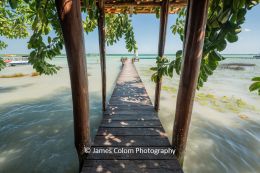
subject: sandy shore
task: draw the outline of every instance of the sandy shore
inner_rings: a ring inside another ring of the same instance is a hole
[[[38,76],[33,77],[29,75],[28,76],[13,78],[0,78],[0,104],[2,105],[7,104],[11,102],[19,102],[34,99],[39,99],[43,97],[48,97],[48,95],[51,95],[57,91],[63,89],[69,89],[70,87],[68,70],[67,68],[63,68],[56,74],[52,76],[48,76],[44,75]],[[27,65],[26,66],[6,67],[0,74],[13,74],[17,73],[30,74],[34,71],[31,66]]]

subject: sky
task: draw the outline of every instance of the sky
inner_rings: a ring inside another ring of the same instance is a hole
[[[260,5],[258,5],[247,13],[245,22],[242,26],[242,31],[239,35],[239,40],[235,43],[229,43],[226,49],[221,53],[228,54],[255,54],[260,53]],[[142,53],[156,54],[158,50],[159,28],[159,20],[152,14],[148,14],[146,15],[133,15],[132,20],[136,39],[138,46],[138,50],[139,54]],[[166,41],[165,52],[166,54],[170,54],[174,53],[178,50],[182,49],[182,44],[178,36],[174,36],[171,32],[170,27],[175,23],[176,15],[169,15]],[[0,51],[0,54],[6,54],[13,53],[11,54],[27,53],[31,52],[27,48],[28,37],[27,39],[10,40],[0,37],[1,40],[5,41],[9,46],[5,49]],[[85,41],[86,53],[99,53],[98,34],[97,29],[91,33],[85,36]],[[113,45],[106,48],[106,52],[109,54],[113,54],[128,53],[125,47],[124,39],[120,41]],[[63,53],[65,52],[63,49]]]

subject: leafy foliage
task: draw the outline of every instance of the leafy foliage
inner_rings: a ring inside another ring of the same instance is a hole
[[[168,70],[171,69],[166,67],[169,66],[173,67],[174,66],[169,63],[174,63],[174,61],[170,62],[166,57],[157,57],[156,60],[157,67],[152,67],[151,70],[156,71],[159,73],[154,73],[151,78],[153,82],[154,81],[155,82],[163,76],[170,76],[172,77],[173,75],[172,70]]]
[[[209,76],[213,74],[214,70],[218,67],[219,62],[225,59],[218,53],[222,51],[226,48],[228,42],[231,43],[238,41],[238,35],[241,31],[241,25],[244,24],[246,12],[259,3],[259,0],[228,0],[230,1],[222,0],[211,0],[208,13],[208,19],[207,23],[204,43],[203,52],[197,88],[202,87],[204,82],[206,82]],[[157,68],[151,68],[156,71],[152,77],[152,81],[157,76],[162,73],[156,70],[169,71],[173,71],[174,68],[178,75],[180,73],[182,58],[182,51],[178,51],[176,54],[176,59],[169,63],[163,64],[161,63],[157,64]],[[178,34],[183,42],[184,40],[184,27],[185,23],[186,9],[180,11],[175,24],[171,27],[173,34]],[[168,76],[172,76],[172,72],[164,73],[163,74]]]
[[[254,77],[252,80],[253,82],[249,88],[249,89],[251,92],[254,91],[258,91],[258,95],[260,95],[260,77]]]
[[[0,69],[3,69],[6,65],[4,61],[0,58]]]
[[[4,36],[10,39],[22,38],[29,37],[29,30],[31,34],[28,44],[28,47],[31,51],[29,57],[29,61],[38,72],[50,75],[55,73],[61,68],[49,62],[56,56],[60,54],[63,47],[63,38],[55,5],[55,0],[3,0],[0,3],[0,36]],[[117,42],[123,36],[126,42],[126,47],[129,52],[136,51],[137,47],[131,22],[127,14],[121,14],[119,15],[106,15],[106,24],[107,44],[112,45]],[[97,26],[97,22],[98,12],[95,0],[82,0],[82,13],[87,13],[86,18],[83,22],[83,27],[86,33],[92,32]],[[4,42],[0,40],[0,49],[7,46]],[[4,62],[0,59],[0,71],[4,66]],[[120,20],[120,24],[116,22]],[[52,31],[54,31],[54,35]]]
[[[28,43],[28,48],[32,50],[29,57],[29,61],[33,66],[40,74],[44,73],[45,74],[53,74],[57,72],[57,70],[61,68],[49,63],[48,60],[50,60],[57,55],[59,55],[63,47],[63,39],[61,30],[57,14],[55,7],[55,2],[51,0],[45,0],[39,1],[30,2],[30,13],[27,13],[29,18],[32,22],[31,29],[34,31]],[[51,30],[55,31],[56,36],[52,37],[50,34]]]
[[[8,45],[4,42],[0,40],[0,50],[6,48],[7,46]]]
[[[94,31],[94,30],[97,26],[97,19],[90,19],[89,15],[87,16],[86,17],[85,21],[83,21],[83,28],[84,30],[87,34]]]
[[[127,14],[109,14],[107,15],[106,16],[106,37],[107,45],[112,45],[117,42],[121,37],[122,39],[123,35],[126,43],[126,47],[129,52],[135,51],[137,50],[137,46],[134,35],[133,28],[131,24],[131,20],[129,18]]]
[[[131,20],[129,19],[129,15],[125,14],[106,14],[105,19],[106,29],[106,42],[108,46],[111,46],[117,42],[122,38],[124,37],[126,45],[126,49],[130,52],[137,51],[138,49],[133,29]],[[88,16],[87,16],[85,21],[83,23],[83,27],[86,33],[92,32],[97,26],[97,20],[94,15],[92,19]]]
[[[12,5],[5,1],[0,1],[0,36],[4,36],[9,39],[19,38],[23,38],[27,37],[29,33],[28,32],[25,24],[26,18],[22,15],[26,10],[26,6],[24,5],[19,6],[15,11],[11,9]],[[5,48],[8,46],[4,41],[0,40],[0,50]],[[0,70],[5,67],[5,63],[0,58]],[[18,3],[21,1],[17,2]]]
[[[31,29],[32,33],[30,39],[28,43],[28,47],[31,51],[29,57],[29,61],[37,71],[41,74],[52,74],[57,72],[58,68],[61,68],[47,62],[55,56],[60,54],[60,52],[63,46],[63,40],[56,10],[54,0],[41,0],[43,1],[34,0],[30,1],[26,0],[10,0],[8,1],[2,1],[1,3],[0,14],[3,15],[4,23],[3,30],[0,29],[0,34],[10,39],[24,38],[29,36],[29,32]],[[50,35],[51,30],[54,30],[56,35],[54,36]]]

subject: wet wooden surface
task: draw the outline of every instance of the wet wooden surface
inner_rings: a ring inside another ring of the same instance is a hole
[[[165,153],[161,153],[161,151],[169,151],[171,146],[160,121],[156,112],[141,80],[134,66],[129,59],[127,60],[124,65],[117,80],[116,86],[114,90],[108,105],[107,108],[91,149],[92,151],[86,157],[83,165],[82,172],[87,173],[95,173],[99,172],[108,173],[176,173],[183,172],[173,153],[169,152]],[[123,150],[124,152],[120,154],[119,150]],[[160,151],[157,155],[154,151]],[[147,151],[152,150],[145,154],[144,151]],[[94,150],[103,152],[94,152]]]

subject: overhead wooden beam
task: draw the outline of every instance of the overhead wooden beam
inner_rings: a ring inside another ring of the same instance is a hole
[[[80,166],[83,160],[83,156],[85,152],[85,147],[89,147],[90,143],[89,113],[88,87],[87,71],[85,51],[83,30],[82,23],[81,14],[81,10],[80,1],[76,0],[55,0],[57,10],[65,44],[67,58],[69,69],[71,85],[72,97],[73,104],[74,130],[75,145],[77,150]]]
[[[122,7],[161,7],[163,4],[165,0],[161,1],[163,2],[148,2],[150,1],[146,2],[142,2],[138,3],[135,1],[128,2],[118,1],[113,3],[109,2],[107,2],[105,3],[105,7],[115,7],[113,8]],[[169,2],[169,6],[173,6],[177,8],[186,6],[187,2],[185,1],[176,1],[172,2]]]
[[[158,51],[158,55],[159,57],[163,57],[164,55],[165,44],[166,38],[167,26],[168,18],[169,4],[169,0],[164,0],[161,7],[160,16],[160,27],[159,38]],[[162,78],[160,77],[158,77],[156,81],[155,96],[155,104],[154,102],[155,110],[157,111],[159,110],[160,102],[161,87],[162,83]]]
[[[161,7],[164,2],[162,1],[140,1],[138,2],[134,0],[130,1],[110,1],[104,0],[104,6],[107,7],[117,8],[120,7]],[[181,0],[177,1],[173,0],[175,1],[169,2],[169,6],[174,6],[176,8],[185,7],[187,4],[187,0]],[[97,6],[100,0],[96,0]],[[81,0],[81,4],[82,2],[84,0]]]
[[[99,40],[100,58],[101,69],[102,87],[102,108],[104,112],[106,108],[106,59],[105,42],[105,19],[104,4],[104,0],[99,0],[98,3],[98,10],[99,14],[98,19],[98,30]]]
[[[190,124],[193,105],[195,92],[196,90],[201,61],[203,50],[204,41],[206,24],[207,20],[208,6],[209,0],[189,0],[188,7],[188,12],[186,26],[186,31],[185,42],[183,54],[183,58],[181,74],[176,106],[175,119],[174,123],[172,143],[176,150],[175,154],[180,163],[183,164],[186,145],[187,141],[189,126]]]
[[[129,14],[135,13],[140,14],[147,14],[156,13],[156,10],[155,10],[157,7],[161,7],[164,2],[162,1],[137,1],[133,0],[129,1],[130,0],[124,1],[120,1],[104,0],[104,7],[105,13],[114,14],[126,13]],[[173,0],[169,2],[169,14],[174,14],[187,5],[187,0],[179,0],[177,1]],[[99,1],[97,0],[96,0],[97,6]],[[134,10],[129,10],[132,8],[134,8]],[[90,7],[84,7],[87,8],[92,8]],[[82,0],[81,0],[82,4],[83,4]]]

